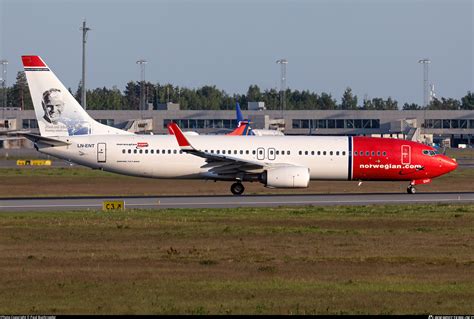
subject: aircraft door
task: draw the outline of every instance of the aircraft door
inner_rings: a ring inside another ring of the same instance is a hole
[[[271,160],[275,160],[276,156],[276,150],[273,148],[269,148],[268,151],[268,159]]]
[[[401,162],[403,165],[407,165],[411,163],[411,147],[408,145],[402,145],[401,148]]]
[[[106,161],[106,143],[98,143],[97,146],[97,162],[100,163],[105,163]]]
[[[258,148],[257,151],[257,159],[260,160],[264,160],[265,156],[265,149],[263,148]]]

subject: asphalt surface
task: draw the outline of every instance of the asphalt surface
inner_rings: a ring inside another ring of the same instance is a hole
[[[153,196],[131,197],[61,197],[39,198],[16,198],[0,199],[0,212],[13,211],[38,211],[96,209],[101,209],[104,200],[124,200],[126,208],[154,209],[161,208],[222,208],[245,207],[304,206],[358,205],[385,204],[445,203],[474,203],[474,192],[464,193],[451,192],[453,193],[431,193],[403,194],[391,193],[369,194],[329,194],[307,195],[269,195],[217,196],[177,196],[157,197]]]

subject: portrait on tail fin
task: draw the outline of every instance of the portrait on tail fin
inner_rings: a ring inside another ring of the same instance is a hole
[[[61,95],[61,90],[54,88],[52,88],[42,93],[42,101],[41,103],[44,111],[44,115],[43,117],[48,123],[57,124],[60,117],[63,112],[64,108],[64,102]]]
[[[65,126],[69,136],[78,135],[90,134],[90,126],[88,122],[78,118],[66,117],[67,113],[65,109],[65,104],[61,90],[56,88],[52,88],[43,92],[41,104],[44,111],[43,119],[47,122],[46,128],[48,131],[53,130],[57,130]]]

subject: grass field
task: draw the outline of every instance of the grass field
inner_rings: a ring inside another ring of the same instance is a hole
[[[386,206],[217,209],[133,210],[122,212],[0,213],[0,313],[59,314],[140,314],[145,313],[168,314],[461,314],[474,313],[474,205],[392,205]]]
[[[59,196],[100,195],[104,196],[111,195],[178,195],[201,194],[211,195],[222,194],[230,194],[230,182],[219,182],[196,180],[163,180],[132,177],[83,168],[10,168],[8,169],[0,169],[0,177],[4,182],[0,184],[0,197]],[[269,189],[258,183],[245,183],[246,189],[245,194],[280,194],[289,193],[293,194],[316,193],[363,193],[386,192],[405,193],[409,182],[365,182],[359,187],[357,181],[312,181],[307,189]],[[457,170],[434,180],[431,184],[418,186],[418,192],[449,192],[453,191],[464,192],[473,191],[474,169],[470,168],[458,168]]]

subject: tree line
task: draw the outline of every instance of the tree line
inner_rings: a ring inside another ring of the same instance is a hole
[[[280,92],[275,89],[266,89],[262,91],[257,85],[250,85],[245,94],[229,94],[213,85],[206,85],[196,89],[176,86],[169,84],[145,82],[143,85],[147,104],[151,104],[155,109],[160,104],[168,102],[179,103],[182,110],[233,110],[237,101],[244,109],[248,102],[257,101],[264,102],[267,109],[274,110],[280,110]],[[425,110],[474,110],[474,93],[469,91],[466,95],[459,100],[451,98],[434,98],[426,108],[414,103],[406,103],[399,107],[397,101],[390,97],[386,99],[380,98],[365,99],[359,100],[349,86],[343,94],[339,104],[331,94],[323,92],[319,94],[308,90],[296,90],[286,89],[285,94],[285,109],[290,110]],[[140,103],[141,82],[129,81],[123,92],[114,85],[111,89],[106,87],[87,90],[87,109],[94,110],[138,110]],[[19,107],[26,110],[33,108],[28,86],[24,72],[20,71],[17,75],[15,84],[6,88],[7,106],[12,107]],[[81,97],[81,84],[74,93],[69,90],[80,103]],[[3,100],[6,93],[0,87],[0,107],[4,105]]]

